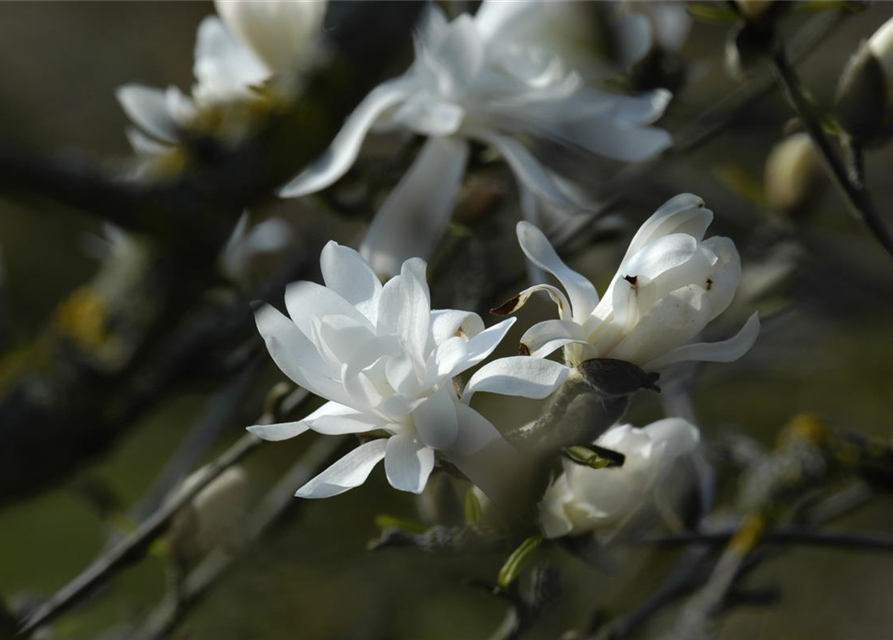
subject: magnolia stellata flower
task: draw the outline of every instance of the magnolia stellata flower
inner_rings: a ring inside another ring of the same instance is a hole
[[[610,94],[584,86],[579,76],[545,45],[538,27],[544,3],[484,1],[476,15],[462,14],[450,23],[436,6],[426,13],[415,39],[415,64],[402,76],[375,87],[350,116],[324,155],[281,190],[284,197],[297,197],[322,190],[341,178],[355,162],[364,139],[371,129],[406,130],[428,138],[409,170],[387,199],[373,221],[360,250],[377,272],[393,274],[406,257],[430,255],[450,216],[469,155],[469,141],[481,142],[495,149],[509,165],[518,180],[526,215],[534,216],[540,202],[549,203],[547,210],[579,210],[580,202],[563,181],[551,173],[520,140],[530,138],[546,139],[615,159],[630,161],[645,159],[666,147],[671,141],[666,131],[648,126],[661,116],[671,96],[663,89],[635,97]]]
[[[545,536],[552,538],[568,535],[577,535],[619,525],[649,500],[652,490],[677,459],[695,449],[699,441],[699,433],[696,427],[681,418],[667,418],[653,423],[641,429],[628,424],[614,426],[596,440],[595,445],[623,454],[625,458],[621,465],[597,469],[565,459],[563,463],[564,472],[550,486],[539,506],[540,524]]]
[[[533,293],[545,290],[558,305],[559,319],[540,322],[529,329],[522,338],[522,347],[535,357],[545,357],[563,346],[567,365],[574,367],[591,358],[612,358],[631,362],[648,371],[658,370],[678,362],[694,360],[729,362],[741,357],[755,342],[759,329],[758,314],[754,313],[735,337],[719,343],[690,343],[707,324],[725,310],[733,299],[740,277],[740,259],[733,242],[723,237],[703,238],[714,216],[701,199],[690,194],[683,194],[670,199],[646,221],[634,236],[617,272],[601,301],[593,284],[563,263],[543,233],[528,222],[519,222],[517,229],[520,246],[530,261],[556,277],[564,287],[565,293],[552,285],[537,285],[527,289],[498,309],[497,313],[511,313],[523,306]]]
[[[467,404],[476,391],[486,391],[543,399],[561,385],[567,374],[562,365],[546,361],[531,366],[532,359],[507,375],[486,365],[471,377],[461,397],[453,378],[488,358],[513,323],[504,321],[486,330],[478,314],[455,310],[431,310],[424,261],[416,258],[405,261],[399,274],[383,285],[365,261],[353,250],[329,241],[321,255],[321,269],[326,286],[300,281],[287,287],[285,301],[290,319],[269,305],[257,312],[257,325],[275,362],[295,383],[330,401],[300,421],[251,427],[250,431],[267,440],[283,440],[310,430],[323,434],[357,433],[371,438],[299,489],[298,497],[321,498],[336,495],[363,483],[377,463],[384,459],[388,482],[400,491],[422,492],[435,462],[435,450],[440,452],[487,492],[500,480],[492,476],[514,452],[492,424]]]
[[[195,51],[194,73],[196,80],[189,97],[174,86],[164,90],[133,84],[118,88],[117,97],[124,110],[138,128],[128,131],[129,141],[138,153],[153,156],[167,151],[179,143],[181,131],[195,126],[204,119],[220,127],[219,118],[207,118],[207,113],[263,101],[265,94],[258,90],[275,77],[283,88],[288,88],[293,75],[310,57],[326,8],[325,0],[304,1],[216,0],[215,4],[219,16],[206,17],[199,26]]]

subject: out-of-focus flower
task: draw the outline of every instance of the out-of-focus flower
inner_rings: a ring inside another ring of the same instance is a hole
[[[525,216],[535,216],[540,202],[548,213],[574,211],[582,206],[578,198],[534,156],[522,140],[543,139],[623,161],[645,160],[671,143],[667,131],[648,126],[661,116],[671,96],[661,89],[638,96],[613,95],[585,86],[578,75],[545,45],[542,27],[543,3],[485,1],[475,15],[462,14],[450,23],[435,6],[428,12],[415,38],[416,60],[407,73],[376,87],[350,116],[326,153],[282,190],[282,196],[295,197],[317,192],[336,182],[353,164],[369,130],[407,130],[428,138],[411,168],[392,192],[373,221],[360,250],[378,273],[393,274],[408,256],[429,256],[450,218],[469,155],[469,141],[481,142],[495,149],[509,165],[518,180]]]
[[[846,67],[838,85],[835,109],[835,115],[842,128],[851,136],[861,143],[870,142],[888,137],[893,129],[893,19],[890,19],[876,31],[868,41],[863,43]]]
[[[820,158],[808,134],[800,132],[790,136],[775,146],[767,159],[764,174],[764,184],[766,201],[773,210],[786,213],[798,213],[815,197],[823,173]]]
[[[565,459],[563,463],[564,471],[549,488],[539,506],[540,524],[545,536],[550,538],[588,533],[620,525],[641,507],[649,503],[653,489],[678,458],[694,450],[700,441],[697,427],[680,418],[667,418],[640,429],[627,424],[614,426],[596,440],[595,445],[623,454],[625,458],[622,465],[596,469]]]
[[[668,201],[645,222],[633,238],[616,274],[602,299],[589,281],[563,263],[543,233],[530,223],[519,222],[517,232],[521,248],[532,263],[555,276],[564,287],[565,293],[552,285],[534,285],[498,309],[499,313],[511,313],[523,306],[533,293],[545,290],[558,305],[559,319],[544,321],[533,326],[522,337],[522,347],[536,357],[545,357],[563,346],[567,364],[572,367],[592,358],[611,358],[631,362],[648,371],[658,370],[678,362],[695,360],[729,362],[741,357],[753,344],[759,332],[759,317],[755,312],[735,337],[719,343],[691,343],[704,327],[727,308],[733,299],[740,277],[740,259],[733,242],[723,237],[703,238],[714,215],[699,197],[682,193]]]
[[[735,0],[734,4],[742,16],[749,21],[754,22],[758,22],[763,19],[766,14],[777,4],[776,0]]]
[[[123,108],[136,127],[127,132],[134,150],[143,155],[158,156],[179,144],[183,130],[212,128],[215,133],[233,136],[243,132],[245,117],[220,117],[235,114],[246,116],[246,105],[257,105],[269,101],[279,91],[289,91],[298,72],[310,59],[326,8],[325,0],[304,1],[219,0],[215,3],[219,16],[205,17],[198,29],[193,71],[196,79],[190,97],[174,86],[165,90],[132,84],[120,87],[116,95]],[[275,87],[269,85],[274,78],[277,82]]]
[[[290,245],[294,239],[291,228],[282,218],[271,218],[249,228],[249,215],[246,210],[242,215],[217,260],[221,273],[234,282],[243,283],[252,261],[258,255],[278,252]]]
[[[298,422],[250,427],[251,432],[267,440],[283,440],[310,430],[323,434],[361,434],[370,439],[303,486],[297,493],[298,497],[321,498],[337,495],[364,482],[374,467],[383,459],[388,480],[397,489],[417,493],[424,489],[438,450],[487,493],[505,479],[499,476],[502,466],[515,452],[489,421],[467,405],[474,391],[487,391],[542,399],[554,391],[566,377],[562,365],[546,361],[501,376],[492,374],[492,362],[474,374],[461,397],[453,378],[488,358],[513,323],[506,320],[486,330],[479,315],[459,310],[431,310],[425,262],[416,258],[405,261],[399,275],[383,284],[357,252],[329,241],[321,255],[321,267],[325,285],[299,281],[287,287],[285,300],[290,319],[269,305],[257,312],[257,325],[275,362],[295,383],[330,401]]]

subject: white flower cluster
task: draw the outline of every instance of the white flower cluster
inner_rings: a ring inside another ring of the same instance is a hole
[[[717,344],[690,343],[732,300],[740,278],[739,257],[732,241],[724,238],[703,239],[713,215],[697,197],[681,194],[660,208],[637,232],[605,299],[610,305],[600,304],[592,284],[563,264],[540,230],[525,222],[519,223],[519,242],[530,260],[562,281],[568,295],[549,285],[534,285],[511,303],[514,311],[535,291],[546,291],[557,304],[562,319],[538,323],[525,334],[531,354],[493,360],[474,372],[463,389],[456,377],[487,360],[511,327],[513,318],[486,329],[478,314],[454,310],[431,310],[424,261],[415,257],[403,263],[400,273],[382,285],[368,263],[356,252],[331,241],[322,252],[321,267],[325,286],[309,282],[297,282],[286,290],[285,302],[290,318],[268,305],[257,312],[258,327],[276,364],[297,384],[330,401],[301,421],[251,427],[252,432],[267,440],[283,440],[311,430],[323,434],[359,433],[364,443],[300,489],[299,497],[331,497],[363,483],[377,463],[384,460],[387,479],[394,488],[417,493],[423,490],[439,454],[490,495],[505,491],[520,455],[493,424],[469,406],[473,394],[481,391],[541,400],[559,389],[585,359],[604,357],[627,359],[651,371],[684,360],[732,361],[745,353],[755,340],[760,325],[755,314],[735,338]],[[627,456],[621,467],[597,469],[566,461],[564,473],[553,482],[540,506],[542,531],[548,536],[574,534],[618,523],[635,510],[672,462],[698,445],[698,430],[681,419],[667,419],[638,430],[628,425],[611,427],[594,444]],[[559,347],[565,347],[565,364],[545,358]]]

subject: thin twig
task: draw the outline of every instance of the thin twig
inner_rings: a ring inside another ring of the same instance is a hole
[[[222,473],[256,449],[263,441],[252,434],[246,434],[200,472],[193,485],[163,504],[142,522],[136,530],[104,553],[92,564],[28,617],[20,629],[20,635],[28,635],[39,627],[49,623],[109,579],[120,570],[143,556],[151,544],[165,532],[175,515],[203,489]],[[306,391],[298,389],[282,404],[299,402],[308,396]],[[274,420],[274,416],[267,414],[258,422],[270,422]]]
[[[893,236],[869,194],[861,177],[860,160],[860,152],[855,148],[853,167],[849,167],[826,133],[810,101],[804,93],[799,77],[787,57],[782,43],[776,42],[770,57],[772,68],[779,83],[810,137],[819,151],[835,181],[856,215],[869,229],[888,253],[893,257]]]

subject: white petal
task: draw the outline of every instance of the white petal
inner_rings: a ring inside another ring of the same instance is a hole
[[[458,436],[450,451],[463,455],[469,455],[478,452],[493,440],[502,439],[502,435],[490,421],[473,409],[463,404],[458,404],[456,408],[458,419]]]
[[[404,261],[412,257],[430,258],[451,217],[467,162],[469,147],[464,141],[448,138],[431,138],[425,144],[411,167],[391,193],[374,218],[360,248],[361,254],[366,257],[375,271],[386,276],[394,275]]]
[[[536,265],[552,274],[561,282],[568,294],[572,308],[572,317],[575,322],[582,323],[591,313],[599,301],[598,294],[591,282],[565,265],[542,232],[531,224],[523,221],[518,223],[516,230],[520,246],[527,257]]]
[[[270,71],[254,52],[231,33],[217,16],[209,16],[200,23],[197,36],[193,72],[199,84],[193,92],[197,99],[210,102],[227,100],[250,95],[250,87],[262,84],[270,75]]]
[[[475,392],[490,392],[505,395],[541,399],[547,397],[561,386],[571,372],[571,368],[553,361],[525,356],[519,356],[498,359],[485,365],[473,375],[466,386],[462,399],[467,405]]]
[[[587,344],[586,335],[582,327],[574,322],[566,320],[547,320],[536,324],[526,331],[520,340],[521,344],[529,350],[529,356],[536,358],[545,358],[559,348],[572,343]]]
[[[326,1],[287,1],[215,0],[215,9],[231,30],[263,59],[272,70],[287,71],[306,59],[312,49],[316,33],[321,25],[326,9]]]
[[[328,149],[317,161],[280,190],[280,197],[297,197],[307,195],[324,189],[334,183],[348,171],[355,161],[365,136],[383,111],[403,100],[410,93],[405,81],[399,79],[381,84],[366,97],[348,118]]]
[[[349,303],[355,306],[374,326],[377,322],[379,298],[382,287],[381,282],[364,259],[354,250],[340,245],[330,240],[323,249],[320,259],[321,270],[326,286],[336,292]]]
[[[306,336],[313,336],[312,319],[330,315],[339,315],[352,319],[358,326],[365,326],[372,332],[374,327],[365,316],[336,292],[316,283],[307,281],[299,281],[290,284],[286,287],[285,302],[287,309],[292,320]]]
[[[117,88],[116,97],[128,117],[147,134],[162,141],[173,143],[178,142],[178,129],[167,109],[167,103],[166,92],[160,89],[131,84]]]
[[[467,338],[471,338],[485,329],[485,325],[479,315],[472,312],[448,309],[444,310],[431,310],[431,334],[435,345],[439,344],[451,338],[461,334]]]
[[[625,255],[624,260],[638,252],[642,247],[663,236],[675,233],[683,233],[693,236],[698,242],[702,240],[707,228],[713,220],[713,212],[705,207],[704,201],[700,197],[687,193],[683,193],[671,198],[644,222],[633,238]]]
[[[458,429],[456,406],[453,396],[445,386],[441,386],[412,411],[412,415],[422,442],[433,449],[449,449],[457,439]]]
[[[569,319],[571,315],[571,306],[563,292],[551,285],[535,285],[523,291],[513,298],[490,312],[499,315],[507,315],[515,312],[525,305],[529,299],[534,293],[542,291],[547,293],[556,304],[558,308],[560,319]]]
[[[429,476],[434,466],[434,451],[426,447],[417,437],[407,434],[400,434],[388,439],[385,461],[385,469],[388,480],[392,487],[399,490],[419,494],[425,487]]]
[[[726,310],[731,303],[736,293],[741,276],[740,257],[732,239],[722,237],[712,237],[702,243],[702,247],[709,249],[717,258],[707,285],[708,294],[711,300],[712,320]]]
[[[321,358],[315,347],[294,323],[272,306],[264,304],[255,313],[255,319],[259,332],[265,341],[268,350],[275,363],[288,377],[298,385],[321,395],[316,386],[310,382],[311,377],[315,382],[324,377],[329,370]]]
[[[688,421],[677,417],[671,417],[654,422],[642,429],[649,437],[656,446],[660,446],[662,450],[662,457],[661,464],[665,465],[680,456],[691,452],[698,446],[700,439],[700,434],[698,429]]]
[[[659,358],[663,354],[689,342],[705,327],[711,314],[709,299],[704,288],[696,285],[689,285],[660,298],[623,339],[605,357],[627,360],[641,366]]]
[[[343,416],[332,415],[319,417],[311,422],[310,427],[314,432],[325,435],[337,435],[363,433],[382,428],[385,423],[374,418],[369,414],[364,414],[355,412],[351,414]]]
[[[444,378],[451,378],[458,374],[453,372],[459,368],[468,357],[468,349],[466,340],[459,336],[455,336],[438,345],[431,357],[434,367],[428,366],[428,372],[436,376],[437,380]]]
[[[476,136],[493,145],[505,159],[520,183],[538,197],[567,206],[575,205],[567,194],[562,190],[536,157],[519,142],[512,138],[494,135],[484,132],[479,132]]]
[[[463,96],[477,80],[484,62],[484,43],[471,16],[463,12],[449,24],[444,36],[437,45],[436,51],[432,52],[443,67],[443,73],[439,79],[440,91],[451,98]]]
[[[393,121],[420,135],[438,138],[454,135],[462,125],[466,112],[464,108],[427,91],[421,91],[410,96],[396,111],[392,116]]]
[[[494,437],[474,453],[464,454],[455,449],[447,453],[448,459],[479,488],[496,504],[506,504],[517,489],[513,479],[518,477],[521,461],[518,451],[501,437]],[[481,429],[482,425],[478,422],[477,427]]]
[[[450,373],[450,377],[458,375],[488,358],[497,347],[515,322],[517,318],[510,318],[493,326],[473,337],[466,343],[466,356]]]
[[[325,498],[341,494],[348,490],[364,483],[374,468],[386,456],[387,439],[378,439],[361,445],[336,462],[331,466],[311,480],[297,491],[296,496],[304,498]]]
[[[480,34],[486,39],[492,39],[501,33],[517,20],[534,17],[542,10],[539,2],[529,2],[494,0],[484,0],[475,14],[474,19]]]
[[[573,525],[565,510],[565,503],[573,499],[573,495],[568,484],[566,476],[562,474],[549,487],[543,499],[538,505],[539,523],[545,537],[554,538],[565,536],[572,532]]]
[[[425,350],[428,342],[430,317],[430,295],[425,276],[425,262],[414,258],[403,263],[400,275],[393,278],[384,285],[380,298],[378,321],[378,334],[396,335],[403,343],[408,352],[419,365],[427,361]]]
[[[263,440],[274,441],[279,441],[291,438],[306,432],[317,420],[329,416],[339,416],[356,414],[354,409],[335,402],[327,402],[318,409],[299,421],[284,423],[251,426],[246,429]]]
[[[618,273],[618,278],[643,276],[655,285],[657,295],[660,296],[692,283],[702,287],[707,287],[707,279],[713,268],[712,257],[703,251],[694,237],[681,233],[675,233],[658,238],[647,244],[639,251],[621,263]]]
[[[664,129],[625,123],[612,118],[594,118],[588,121],[571,122],[561,129],[561,136],[567,143],[574,144],[598,155],[625,162],[639,162],[652,158],[672,145],[672,136]]]
[[[643,368],[650,371],[658,370],[679,362],[690,361],[731,362],[743,356],[754,344],[759,334],[760,325],[758,315],[756,311],[735,336],[725,341],[713,343],[698,343],[681,346],[647,363]]]

